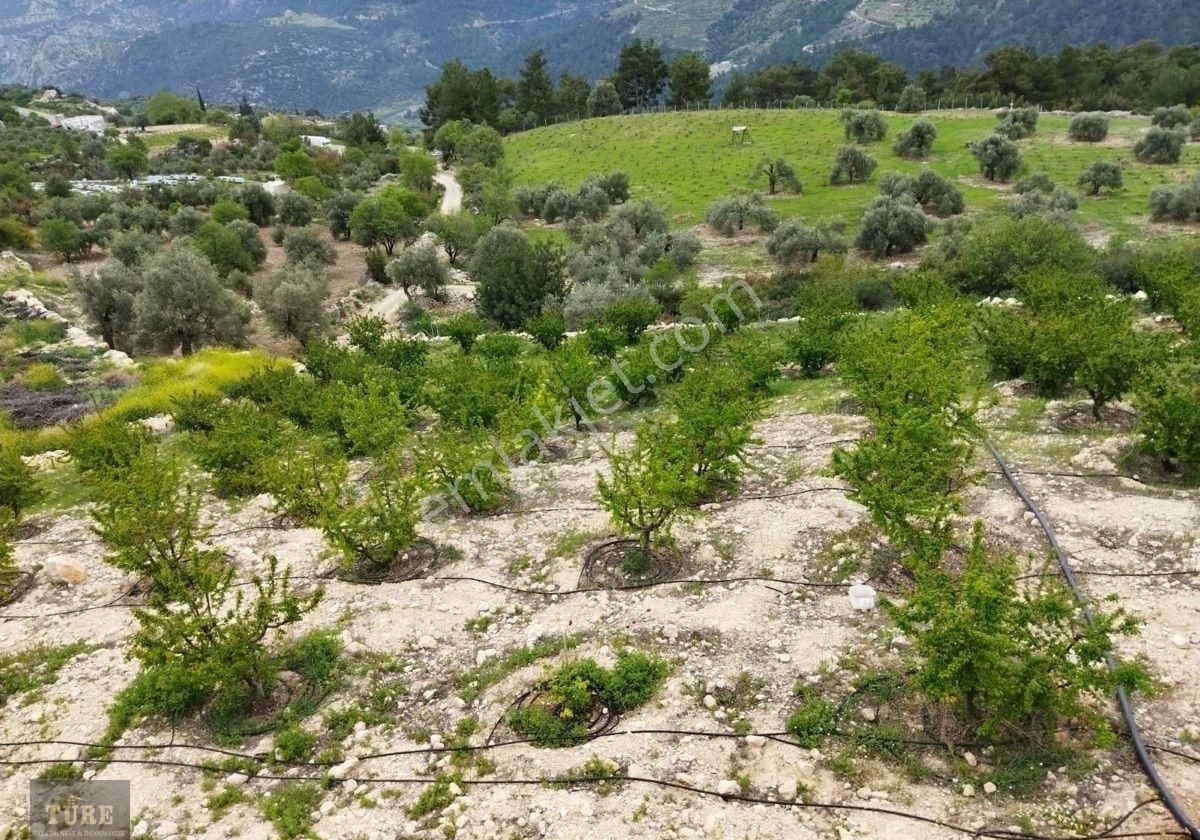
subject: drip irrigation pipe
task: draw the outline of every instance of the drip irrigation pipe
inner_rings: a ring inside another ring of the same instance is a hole
[[[1176,799],[1156,768],[1140,732],[1130,698],[1124,688],[1118,687],[1116,699],[1139,763],[1167,809],[1193,840],[1200,840],[1200,829]],[[984,443],[1001,470],[1002,474],[1029,511],[1033,513],[1056,556],[1059,568],[1072,591],[1088,623],[1094,623],[1094,614],[1080,586],[1067,554],[1059,543],[1051,523],[1046,515],[1031,497],[1015,476],[1007,463],[991,441],[985,438]],[[1115,659],[1109,654],[1106,658],[1106,664],[1110,671],[1116,671]]]

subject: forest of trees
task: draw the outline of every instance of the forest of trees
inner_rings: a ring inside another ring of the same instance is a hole
[[[696,53],[668,55],[652,40],[634,39],[622,47],[612,74],[591,85],[584,77],[565,70],[555,80],[544,51],[529,54],[516,79],[498,76],[488,69],[471,70],[459,59],[444,65],[440,78],[429,86],[420,117],[432,133],[449,121],[468,119],[508,133],[553,121],[668,106],[679,108],[752,105],[801,107],[817,103],[845,105],[867,103],[888,109],[910,110],[910,102],[1008,102],[1077,110],[1149,110],[1162,106],[1200,103],[1200,44],[1167,48],[1151,40],[1118,49],[1103,43],[1064,47],[1056,53],[1041,53],[1029,47],[1004,46],[987,53],[979,67],[948,66],[911,74],[900,65],[859,49],[842,49],[822,64],[791,61],[713,78],[704,59]]]

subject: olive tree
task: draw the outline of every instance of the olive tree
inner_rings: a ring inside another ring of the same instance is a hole
[[[477,298],[480,312],[509,329],[519,328],[528,318],[540,313],[547,300],[561,297],[565,289],[564,258],[560,247],[547,243],[533,244],[521,230],[507,226],[500,226],[492,229],[480,239],[471,263],[471,273],[477,284]]]
[[[937,136],[937,131],[934,125],[930,120],[922,118],[915,121],[910,128],[899,133],[893,145],[893,151],[901,157],[913,159],[921,159],[927,157],[932,152],[932,148]]]
[[[1123,176],[1121,168],[1118,164],[1105,161],[1097,161],[1090,165],[1079,177],[1077,182],[1080,187],[1086,190],[1088,195],[1097,196],[1104,187],[1113,190],[1121,189],[1123,185]]]
[[[1190,110],[1186,105],[1179,104],[1169,107],[1156,107],[1152,113],[1151,125],[1167,129],[1175,129],[1190,125],[1193,118]]]
[[[1175,164],[1179,162],[1186,139],[1186,135],[1183,131],[1159,127],[1153,127],[1134,144],[1134,156],[1143,163],[1160,164]]]
[[[1035,133],[1039,117],[1039,109],[1032,106],[1023,108],[1006,108],[998,111],[996,133],[1013,140],[1020,139],[1031,136]]]
[[[989,181],[1008,180],[1017,172],[1021,163],[1020,155],[1017,146],[1009,139],[998,134],[994,134],[970,145],[971,151],[977,161],[982,175]]]
[[[179,349],[185,356],[203,344],[244,344],[250,317],[249,309],[234,293],[224,287],[211,263],[193,249],[183,244],[172,244],[148,260],[142,272],[142,286],[135,299],[134,308],[138,332],[143,342],[162,350]]]
[[[800,193],[803,189],[794,167],[782,158],[764,158],[758,165],[753,176],[757,178],[766,178],[768,186],[768,195],[775,195],[780,186],[793,193]]]
[[[1151,192],[1148,202],[1151,216],[1154,221],[1173,221],[1188,222],[1200,215],[1200,178],[1192,181],[1172,186],[1155,187]]]
[[[110,262],[91,274],[73,273],[72,280],[86,318],[99,329],[102,339],[110,349],[130,350],[136,327],[135,302],[142,287],[142,278],[138,271],[119,262]]]
[[[874,109],[866,110],[846,109],[841,112],[840,117],[844,127],[844,134],[846,139],[859,144],[866,144],[883,140],[887,132],[887,125],[880,111]]]
[[[329,320],[324,304],[329,292],[329,283],[324,268],[314,261],[283,265],[270,274],[255,281],[254,296],[272,328],[279,334],[292,337],[303,343],[323,331]]]
[[[897,111],[904,113],[918,113],[925,110],[927,106],[927,94],[923,87],[915,83],[909,83],[902,91],[897,106]]]
[[[809,226],[801,219],[793,217],[786,220],[773,232],[767,243],[768,254],[784,265],[801,265],[816,262],[821,253],[845,253],[848,249],[848,243],[839,226],[824,224]]]
[[[725,236],[734,236],[745,229],[748,224],[755,226],[766,233],[773,230],[778,223],[778,216],[766,203],[764,196],[757,192],[746,192],[719,198],[709,206],[706,218],[709,225],[719,233]]]
[[[1110,123],[1109,118],[1104,112],[1087,112],[1076,114],[1070,121],[1068,132],[1071,139],[1083,142],[1102,142],[1108,137]]]
[[[862,226],[856,243],[859,248],[870,253],[877,258],[908,252],[926,241],[931,224],[919,206],[909,197],[878,196],[870,204],[862,220]]]
[[[415,193],[394,185],[363,199],[354,209],[349,220],[349,226],[356,242],[370,250],[380,246],[390,258],[397,244],[414,241],[419,234],[422,220],[428,213],[428,208],[422,198]]]
[[[837,185],[864,182],[869,179],[876,166],[876,161],[856,145],[845,145],[839,149],[829,179],[830,183]]]
[[[390,282],[399,285],[407,298],[411,301],[413,289],[420,289],[431,298],[441,300],[449,277],[448,269],[439,259],[433,245],[422,245],[409,248],[387,264],[386,274]]]

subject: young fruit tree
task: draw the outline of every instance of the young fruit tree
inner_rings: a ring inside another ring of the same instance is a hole
[[[863,218],[861,230],[856,242],[859,248],[878,258],[909,252],[926,241],[931,224],[920,207],[910,197],[896,198],[888,196],[878,196],[870,204]]]
[[[616,528],[637,537],[643,558],[650,556],[656,542],[670,542],[672,524],[688,514],[689,504],[699,496],[700,483],[692,467],[691,454],[680,446],[679,438],[664,432],[651,422],[643,422],[638,429],[635,445],[626,451],[607,450],[611,475],[597,478],[597,494]]]
[[[829,224],[820,224],[810,227],[799,218],[793,217],[784,221],[772,234],[767,243],[768,254],[785,266],[804,265],[816,262],[821,253],[845,253],[848,249],[848,241],[839,228]]]
[[[1179,130],[1157,127],[1152,127],[1145,135],[1136,142],[1133,148],[1135,157],[1143,163],[1158,164],[1175,164],[1179,162],[1186,139],[1186,134]]]
[[[769,232],[778,225],[778,215],[768,207],[762,194],[757,192],[748,192],[722,197],[713,202],[708,209],[706,219],[709,225],[720,234],[729,237],[735,236],[749,225],[756,226],[762,231]]]
[[[1107,138],[1109,131],[1109,118],[1104,112],[1086,112],[1077,114],[1070,121],[1068,132],[1071,139],[1082,142],[1102,142]]]
[[[950,710],[972,738],[1014,738],[1036,745],[1048,745],[1063,722],[1077,719],[1098,730],[1106,725],[1093,703],[1108,697],[1119,687],[1132,690],[1148,687],[1149,681],[1144,669],[1133,663],[1121,663],[1111,672],[1107,666],[1117,637],[1136,635],[1139,622],[1119,608],[1109,609],[1091,604],[1092,621],[1086,621],[1069,589],[1051,574],[1032,585],[1022,584],[1016,557],[987,551],[981,523],[977,525],[966,557],[948,562],[943,556],[944,547],[932,546],[922,562],[914,564],[916,583],[903,604],[887,603],[884,609],[911,641],[919,663],[915,682],[927,699]]]

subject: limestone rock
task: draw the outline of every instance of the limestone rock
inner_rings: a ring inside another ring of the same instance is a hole
[[[44,569],[48,581],[52,584],[70,586],[76,586],[86,582],[89,576],[87,568],[79,561],[71,557],[63,556],[55,556],[46,561]]]

